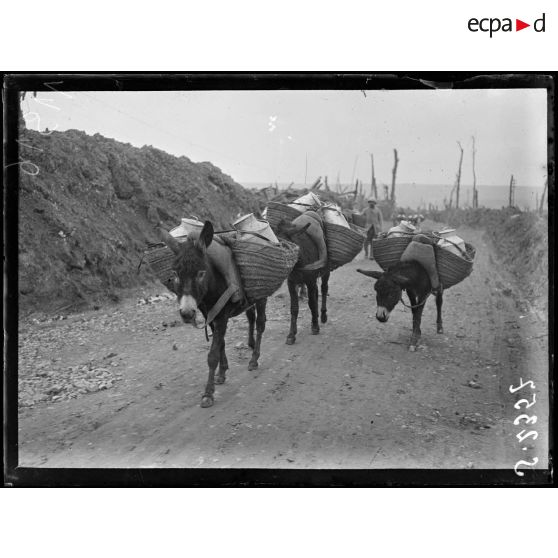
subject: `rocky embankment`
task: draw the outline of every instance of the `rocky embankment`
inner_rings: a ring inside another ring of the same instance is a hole
[[[228,226],[238,214],[260,209],[254,195],[210,163],[194,163],[186,157],[175,157],[150,146],[138,148],[96,134],[92,136],[76,130],[46,134],[23,129],[20,139],[20,151],[30,163],[20,173],[19,204],[19,292],[20,310],[24,313],[40,310],[47,312],[90,306],[103,299],[117,299],[122,288],[136,287],[153,279],[148,266],[137,267],[147,241],[158,241],[153,225],[160,220],[169,228],[176,225],[183,216],[194,215],[202,219],[209,219],[219,228]]]

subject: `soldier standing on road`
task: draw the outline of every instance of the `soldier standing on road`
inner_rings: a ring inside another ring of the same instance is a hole
[[[371,197],[368,201],[368,207],[364,212],[366,220],[365,226],[367,230],[366,237],[364,244],[365,259],[369,257],[370,261],[374,259],[373,254],[372,241],[383,230],[383,217],[380,209],[376,207],[376,200]]]

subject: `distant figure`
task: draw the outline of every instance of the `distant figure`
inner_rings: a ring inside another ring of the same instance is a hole
[[[365,227],[367,229],[366,238],[364,244],[365,259],[368,258],[372,261],[374,259],[373,254],[372,240],[377,237],[380,232],[382,232],[383,226],[383,217],[381,211],[376,206],[376,201],[373,197],[368,200],[368,207],[365,209],[364,214],[366,220]]]

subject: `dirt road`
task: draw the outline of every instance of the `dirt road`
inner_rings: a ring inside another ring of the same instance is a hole
[[[538,467],[546,467],[548,418],[546,317],[531,309],[507,274],[497,266],[496,255],[479,231],[462,228],[459,232],[478,249],[473,275],[445,293],[443,335],[436,334],[434,300],[429,300],[424,311],[422,344],[415,354],[407,350],[411,327],[411,312],[399,304],[386,325],[375,320],[375,300],[372,280],[355,272],[356,268],[377,266],[360,258],[331,274],[328,322],[317,337],[310,334],[309,309],[302,305],[296,345],[284,345],[289,323],[286,286],[269,301],[267,326],[258,371],[247,371],[246,322],[243,316],[232,321],[227,336],[230,371],[225,385],[217,386],[215,406],[204,410],[199,405],[207,374],[206,357],[208,344],[202,332],[180,323],[173,298],[138,305],[136,297],[116,306],[48,322],[25,319],[20,322],[20,370],[19,459],[21,466],[74,467],[467,468],[512,468],[518,460],[538,458]],[[512,423],[523,411],[514,408],[515,401],[536,391],[536,404],[526,412],[539,418],[535,426]],[[521,378],[536,383],[510,394],[509,385],[518,386]],[[524,429],[538,432],[520,443],[517,435]]]

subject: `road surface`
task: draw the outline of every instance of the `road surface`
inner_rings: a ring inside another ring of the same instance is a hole
[[[538,467],[546,467],[548,422],[546,318],[529,306],[510,277],[497,263],[497,255],[478,230],[460,228],[459,233],[478,248],[473,275],[444,294],[444,335],[436,334],[434,299],[428,300],[422,320],[422,344],[415,353],[407,351],[411,327],[411,312],[399,304],[386,325],[376,321],[373,281],[355,271],[357,267],[378,268],[375,263],[359,258],[331,274],[328,321],[318,336],[310,335],[310,316],[306,304],[302,304],[296,345],[285,345],[289,322],[287,286],[270,299],[259,370],[247,371],[250,350],[246,346],[246,321],[243,316],[232,321],[226,338],[230,368],[226,384],[217,387],[215,405],[207,410],[199,407],[207,374],[205,333],[180,323],[175,300],[162,297],[140,305],[136,296],[117,305],[53,320],[23,319],[20,323],[19,465],[41,467],[396,468],[513,468],[517,460],[538,458]],[[536,403],[527,412],[539,419],[534,426],[512,423],[524,411],[513,408],[516,400],[536,392]],[[536,383],[510,394],[509,385],[517,386],[521,378]],[[538,431],[521,442],[518,437],[524,429]]]

